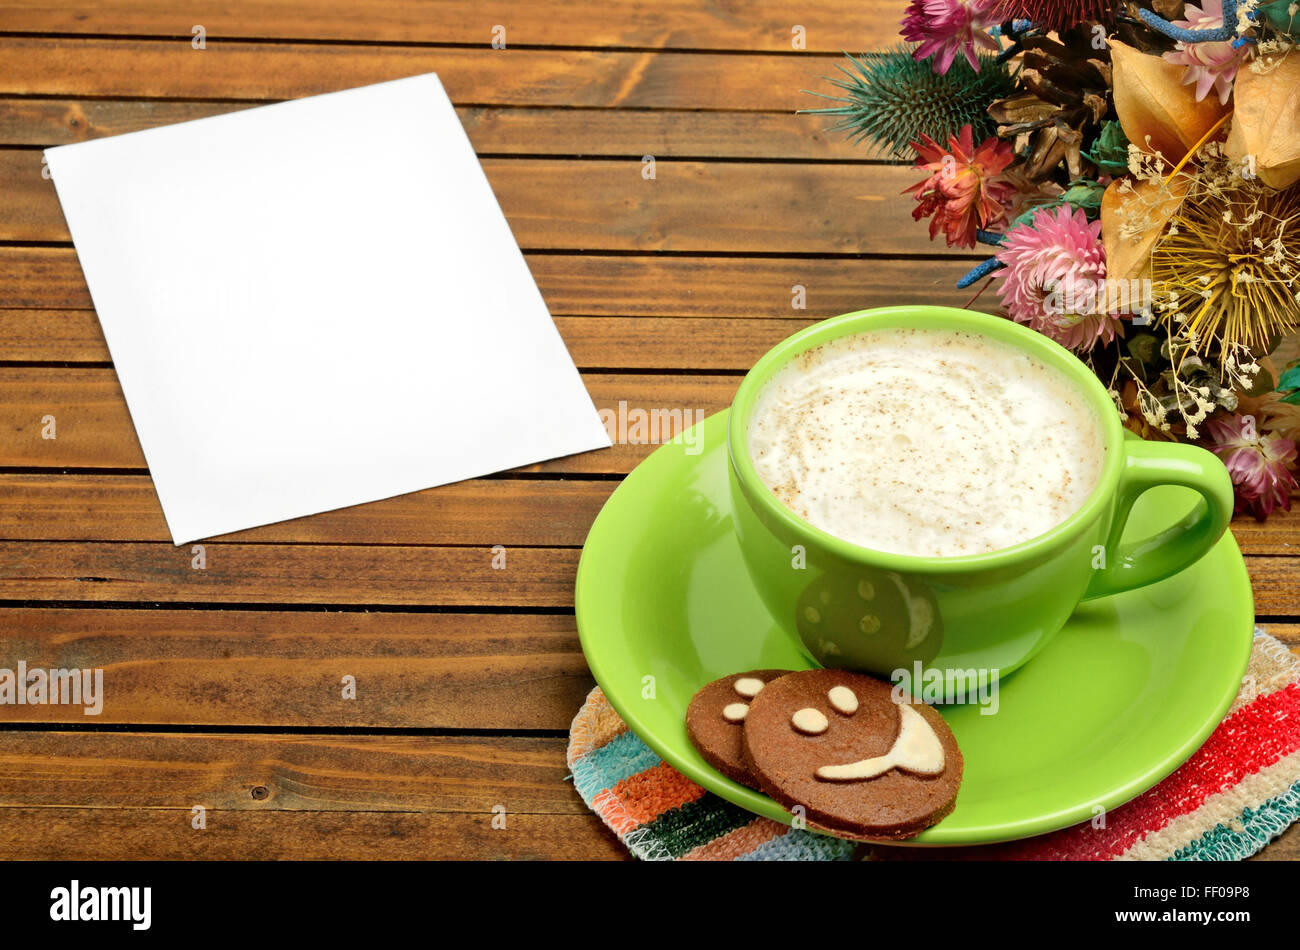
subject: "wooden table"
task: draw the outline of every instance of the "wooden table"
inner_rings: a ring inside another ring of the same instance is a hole
[[[135,858],[622,858],[623,852],[565,782],[566,728],[592,683],[574,632],[573,571],[588,527],[613,488],[653,446],[626,446],[207,541],[203,567],[170,540],[51,183],[42,176],[42,148],[435,70],[452,96],[550,309],[598,405],[715,411],[726,407],[744,370],[768,347],[807,323],[848,310],[903,301],[965,304],[953,283],[975,260],[930,243],[899,193],[917,175],[823,133],[824,120],[794,114],[835,69],[841,48],[868,49],[892,42],[903,1],[828,0],[803,5],[771,0],[609,0],[596,4],[319,0],[88,3],[0,2],[0,610],[0,666],[103,667],[109,700],[98,719],[66,707],[4,706],[0,734],[0,853],[8,857]],[[1237,521],[1262,617],[1287,642],[1300,645],[1298,518],[1278,517],[1263,526]],[[1294,830],[1265,856],[1300,855]],[[489,570],[494,544],[508,547],[508,571]],[[357,698],[342,699],[342,677],[356,677]],[[194,806],[205,808],[206,829],[193,829]],[[505,807],[506,830],[491,827],[496,808]]]

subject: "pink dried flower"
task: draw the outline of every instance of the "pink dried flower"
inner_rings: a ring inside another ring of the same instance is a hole
[[[1294,442],[1275,433],[1268,435],[1257,432],[1255,416],[1232,414],[1223,418],[1210,421],[1207,426],[1212,441],[1211,450],[1222,459],[1231,476],[1236,497],[1236,511],[1252,513],[1258,520],[1264,520],[1277,507],[1290,511],[1290,494],[1299,486],[1292,472],[1297,458],[1297,449]]]
[[[1220,41],[1189,43],[1178,41],[1176,51],[1164,53],[1164,60],[1186,67],[1183,85],[1196,84],[1196,101],[1202,101],[1212,89],[1216,89],[1222,104],[1226,105],[1231,95],[1238,68],[1253,57],[1253,44],[1247,43],[1235,49],[1230,41]],[[1173,25],[1187,29],[1217,29],[1224,26],[1222,0],[1202,0],[1201,6],[1188,3],[1183,14],[1187,19],[1175,21]]]
[[[994,52],[1001,47],[986,28],[997,23],[991,12],[997,0],[912,0],[902,23],[902,35],[907,41],[920,44],[913,54],[918,61],[933,57],[931,64],[934,72],[943,76],[949,71],[957,54],[962,52],[974,70],[979,71],[978,48]]]
[[[930,216],[930,236],[932,241],[942,230],[949,246],[976,247],[977,232],[1005,219],[1008,204],[1016,188],[1002,174],[1015,158],[1012,143],[991,137],[975,148],[972,127],[966,124],[958,136],[951,136],[946,149],[925,135],[910,145],[919,154],[915,168],[930,172],[927,178],[903,191],[914,195],[918,203],[913,210],[914,221]]]
[[[1089,223],[1085,212],[1064,204],[1054,211],[1039,209],[1030,222],[1014,227],[1007,232],[997,258],[1004,266],[1000,296],[1012,319],[1027,325],[1073,350],[1091,350],[1098,341],[1112,342],[1121,321],[1108,310],[1105,257],[1100,221]]]

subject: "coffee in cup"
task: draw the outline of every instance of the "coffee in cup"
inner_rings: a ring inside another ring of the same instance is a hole
[[[842,337],[805,351],[781,368],[763,388],[748,425],[749,450],[760,478],[784,504],[805,521],[844,540],[876,551],[927,557],[969,556],[1004,549],[1041,535],[1075,514],[1097,485],[1107,452],[1104,438],[1085,394],[1067,377],[1025,352],[966,331],[914,328],[890,328]]]

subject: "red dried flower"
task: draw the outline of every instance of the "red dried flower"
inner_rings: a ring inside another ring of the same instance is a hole
[[[913,211],[914,220],[930,217],[930,236],[933,241],[942,230],[949,246],[976,247],[978,229],[986,229],[1007,219],[1008,203],[1015,192],[1014,185],[1001,174],[1015,160],[1012,143],[992,137],[974,148],[972,127],[968,125],[961,130],[960,136],[950,136],[947,150],[923,133],[920,142],[910,143],[919,156],[915,168],[931,172],[928,178],[904,191],[915,195],[918,204]]]

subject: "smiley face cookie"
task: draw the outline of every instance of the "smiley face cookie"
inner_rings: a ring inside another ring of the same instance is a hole
[[[752,700],[772,681],[789,673],[785,670],[760,670],[731,675],[707,684],[696,693],[689,704],[686,716],[688,736],[703,758],[713,767],[732,780],[751,788],[759,787],[746,769],[743,758],[742,741],[743,726]]]
[[[788,809],[803,807],[809,827],[860,840],[899,839],[913,836],[945,817],[954,807],[964,763],[954,737],[938,712],[925,704],[894,703],[890,683],[859,674],[824,669],[792,673],[771,682],[749,702],[743,725],[744,765],[761,790]]]

